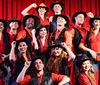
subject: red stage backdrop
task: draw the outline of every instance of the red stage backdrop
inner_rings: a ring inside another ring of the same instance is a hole
[[[24,17],[21,15],[21,11],[31,4],[34,3],[36,3],[38,5],[43,2],[44,3],[50,8],[50,4],[56,1],[56,0],[0,0],[0,19],[6,19],[8,20],[14,17],[20,19],[20,20]],[[73,14],[78,11],[90,12],[90,11],[95,15],[100,15],[100,0],[57,0],[57,1],[61,1],[63,4],[64,2],[65,8],[63,12],[65,14],[70,16],[71,18]],[[36,12],[34,8],[30,10],[29,13],[34,14],[36,14]],[[48,14],[50,17],[53,13],[52,14],[51,10],[49,10]]]

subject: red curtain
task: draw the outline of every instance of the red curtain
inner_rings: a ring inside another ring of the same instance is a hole
[[[57,0],[0,0],[0,19],[6,19],[8,20],[13,18],[17,18],[21,20],[23,17],[21,14],[21,11],[31,4],[34,3],[36,3],[38,5],[43,2],[44,3],[49,7],[51,6],[49,5]],[[99,3],[100,5],[100,0],[58,0],[56,1],[61,1],[63,4],[64,2],[65,8],[63,12],[65,14],[70,16],[71,18],[72,16],[75,12],[80,11],[90,12],[90,11],[95,15],[100,15],[100,8]],[[36,12],[34,8],[30,10],[29,13],[34,14],[32,13],[36,14]],[[51,11],[50,9],[48,14],[50,17],[53,13]]]

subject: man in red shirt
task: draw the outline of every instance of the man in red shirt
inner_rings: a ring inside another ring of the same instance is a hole
[[[38,46],[37,41],[35,35],[35,30],[39,22],[39,20],[37,16],[33,15],[26,15],[23,19],[23,24],[25,28],[26,29],[21,30],[18,34],[16,40],[25,39],[27,42],[28,40],[28,45],[30,49],[30,52],[33,52],[32,47],[36,50],[38,49]]]
[[[61,85],[65,84],[65,83],[70,81],[70,80],[67,76],[63,75],[59,75],[54,73],[49,74],[51,73],[47,72],[45,68],[44,67],[43,58],[41,57],[34,57],[33,61],[31,62],[25,62],[25,65],[21,72],[17,78],[16,82],[20,85],[28,85],[26,84],[34,85],[38,85],[36,84],[41,85],[53,85],[53,81],[54,82],[55,82],[59,83],[57,85]],[[29,74],[31,75],[25,75],[26,71],[30,65],[31,63],[32,68],[30,69],[34,69],[32,73]],[[54,84],[55,85],[57,84]]]

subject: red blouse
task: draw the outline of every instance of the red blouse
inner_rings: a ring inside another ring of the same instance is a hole
[[[78,80],[79,84],[81,85],[96,85],[96,81],[90,77],[90,75],[83,73],[79,75]],[[91,81],[91,82],[90,83],[90,81]],[[93,84],[91,84],[91,83],[92,83]]]

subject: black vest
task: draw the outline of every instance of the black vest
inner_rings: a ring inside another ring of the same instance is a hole
[[[32,76],[30,83],[27,85],[53,85],[52,79],[50,74],[48,72],[44,72],[43,79],[42,78],[42,83],[40,84],[36,75]]]
[[[65,27],[59,35],[57,40],[64,42],[65,41],[64,38],[65,31],[67,31],[67,29]],[[54,31],[51,37],[51,41],[55,41],[55,36],[56,32],[55,34],[56,30],[55,33]]]

